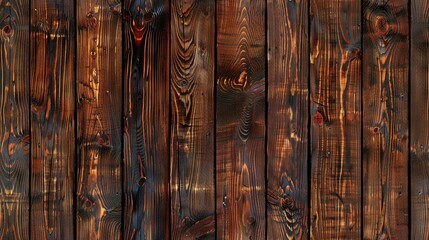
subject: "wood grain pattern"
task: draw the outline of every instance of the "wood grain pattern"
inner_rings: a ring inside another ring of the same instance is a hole
[[[214,25],[215,2],[211,0],[172,0],[171,5],[171,78],[170,92],[172,108],[170,153],[171,159],[170,181],[171,185],[171,239],[214,239],[215,225],[215,194],[213,170],[214,164],[214,68],[215,64],[214,57],[215,30]]]
[[[77,239],[121,239],[121,234],[122,210],[121,199],[122,195],[121,168],[122,134],[121,130],[122,102],[122,29],[121,2],[117,0],[77,0],[77,56],[79,60],[77,66],[78,98],[78,129],[79,165],[77,192]]]
[[[74,119],[75,107],[75,67],[74,63],[75,55],[75,44],[74,5],[72,0],[41,0],[32,2],[31,23],[30,67],[31,97],[31,147],[32,151],[31,160],[31,239],[73,239],[74,235],[73,202],[75,191],[74,187],[75,175],[75,123]]]
[[[265,140],[265,44],[265,1],[233,0],[218,0],[217,5],[217,78],[216,137],[216,188],[217,234],[218,239],[261,239],[265,238]]]
[[[357,0],[311,0],[310,63],[310,78],[311,149],[312,169],[311,190],[311,238],[316,239],[361,239],[361,233],[361,124],[361,70],[361,27],[361,2]]]
[[[267,31],[268,37],[268,83],[267,150],[267,212],[268,239],[309,239],[308,216],[309,212],[308,199],[308,129],[308,52],[308,2],[304,0],[292,1],[274,0],[268,2],[268,27]]]
[[[125,197],[124,208],[124,239],[169,239],[169,140],[169,56],[169,5],[167,0],[124,0],[124,82],[125,86],[124,99],[124,112],[125,116],[124,137],[124,193]]]
[[[12,239],[17,240],[29,238],[29,154],[30,149],[29,106],[29,90],[30,86],[29,79],[29,30],[28,26],[29,20],[29,0],[10,0],[0,2],[0,145],[1,149],[0,158],[0,239]]]
[[[429,38],[429,2],[425,0],[412,0],[410,5],[411,9],[411,33],[410,84],[410,99],[411,103],[410,108],[410,154],[410,182],[410,187],[411,207],[411,221],[410,223],[411,239],[429,239],[429,139]]]
[[[408,106],[408,25],[407,0],[380,1],[372,0],[364,0],[364,7],[363,11],[364,25],[363,92],[363,169],[364,239],[408,239],[408,205],[407,201],[408,195]]]

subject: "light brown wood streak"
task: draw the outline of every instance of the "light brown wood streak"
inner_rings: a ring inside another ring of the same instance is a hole
[[[360,0],[311,0],[310,62],[311,112],[311,156],[312,160],[311,201],[311,239],[361,239],[361,233],[361,147],[360,143],[361,131],[361,102],[360,98],[361,74],[360,68],[361,60],[361,31],[360,27],[361,19]]]
[[[214,59],[214,45],[215,41],[214,28],[214,20],[215,2],[211,0],[172,0],[171,6],[171,85],[170,89],[172,109],[170,154],[171,158],[171,171],[171,235],[172,239],[214,239],[215,225],[215,197],[213,169],[214,165]]]
[[[169,200],[169,141],[168,137],[169,125],[169,38],[169,0],[125,0],[124,5],[124,91],[124,112],[125,116],[124,135],[124,193],[125,197],[124,208],[124,239],[169,239],[169,211],[170,207]]]
[[[267,212],[268,239],[308,239],[309,227],[307,223],[308,217],[308,166],[307,161],[308,135],[308,67],[308,34],[307,30],[308,4],[307,0],[290,1],[274,0],[268,2],[268,70],[268,83],[267,153]]]
[[[31,90],[31,111],[32,115],[31,128],[31,146],[32,150],[31,165],[31,239],[73,239],[74,235],[73,204],[74,195],[75,143],[74,101],[75,97],[74,46],[75,37],[74,14],[73,0],[45,0],[32,2],[31,23],[30,68]]]
[[[29,65],[29,31],[28,27],[29,17],[29,0],[9,0],[0,2],[0,152],[0,239],[13,239],[17,240],[29,238],[28,228],[29,202],[29,152],[30,148],[29,125],[29,77],[28,73]]]
[[[265,239],[265,227],[266,223],[265,214],[265,14],[266,2],[258,0],[218,0],[217,5],[217,104],[216,112],[217,116],[216,129],[216,180],[217,234],[218,239]]]
[[[407,118],[408,108],[408,27],[407,0],[378,1],[374,0],[365,0],[363,12],[364,20],[363,95],[363,182],[364,212],[363,216],[364,226],[364,239],[408,239],[408,207],[407,203],[408,187],[408,176],[407,172],[408,158],[408,122]]]
[[[77,192],[77,239],[121,239],[121,202],[122,188],[120,163],[121,159],[121,144],[122,140],[121,125],[122,103],[122,31],[121,2],[117,0],[77,0],[77,55],[78,59],[77,70],[78,96],[78,122],[79,166]]]
[[[411,239],[429,239],[429,140],[429,98],[428,94],[429,90],[429,4],[427,0],[412,0],[411,3],[411,49],[411,64],[410,88],[411,108],[410,141],[411,160],[410,185],[411,203],[411,222],[409,223],[411,227]]]

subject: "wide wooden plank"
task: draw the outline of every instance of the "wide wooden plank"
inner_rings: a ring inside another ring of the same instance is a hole
[[[267,150],[267,213],[268,239],[309,239],[308,216],[309,212],[308,199],[308,108],[308,43],[308,2],[304,0],[292,1],[274,0],[268,2],[268,24],[267,28],[268,40],[268,83]]]
[[[29,239],[29,153],[30,149],[29,120],[29,90],[30,86],[29,77],[29,0],[10,0],[0,2],[0,145],[1,149],[0,158],[0,239]]]
[[[361,25],[361,0],[311,0],[310,63],[310,75],[311,153],[312,164],[311,197],[311,238],[316,239],[361,239],[361,112]]]
[[[411,149],[410,168],[410,187],[411,207],[411,221],[410,223],[411,239],[429,239],[429,140],[429,39],[429,2],[426,0],[411,0],[411,36],[410,80],[410,99],[411,103],[410,112],[410,145]]]
[[[364,18],[364,29],[363,85],[363,169],[364,239],[408,239],[408,232],[408,140],[408,58],[409,54],[408,43],[408,15],[407,0],[394,0],[386,1],[364,0],[363,14]]]
[[[172,239],[214,239],[215,223],[214,154],[214,70],[215,30],[214,26],[215,0],[172,0],[171,5],[171,83],[170,88],[172,112],[171,127],[171,147],[170,151],[171,161],[171,235]]]
[[[78,131],[78,146],[79,150],[77,194],[77,239],[121,239],[121,234],[122,207],[121,202],[122,193],[121,168],[122,134],[121,120],[122,112],[122,31],[121,2],[117,0],[77,0],[77,76],[78,92],[77,101],[78,121],[77,125]]]
[[[31,19],[30,59],[31,101],[31,147],[32,151],[31,158],[31,239],[73,239],[74,235],[73,202],[74,197],[75,165],[75,67],[74,63],[75,55],[75,41],[74,4],[72,0],[41,0],[32,2]]]
[[[265,48],[265,1],[239,0],[217,0],[217,80],[216,119],[216,191],[217,239],[264,239],[266,234],[265,203],[265,78],[265,65],[266,61]]]
[[[170,71],[169,62],[169,0],[150,0],[146,1],[134,0],[125,0],[124,7],[124,110],[125,117],[124,138],[124,233],[125,239],[169,239],[169,144],[169,75]]]

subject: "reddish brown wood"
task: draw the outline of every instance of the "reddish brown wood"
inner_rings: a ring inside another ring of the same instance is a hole
[[[29,31],[29,0],[11,0],[0,2],[0,239],[9,239],[24,240],[29,239],[29,155],[30,150],[29,103]]]
[[[411,207],[411,221],[410,223],[411,239],[429,239],[429,144],[429,94],[428,96],[429,87],[429,2],[425,0],[412,0],[411,3],[411,46],[411,55],[410,64],[411,68],[410,89],[411,112],[410,127],[410,144],[411,150],[410,167],[410,187]]]
[[[268,80],[267,157],[267,215],[268,239],[308,239],[309,235],[308,216],[309,212],[308,199],[308,127],[308,56],[308,2],[304,0],[292,1],[275,0],[268,2],[268,26],[267,30],[268,38]]]
[[[265,215],[265,102],[265,65],[266,61],[265,50],[265,1],[233,0],[218,0],[217,5],[217,103],[216,113],[217,117],[216,128],[216,179],[217,235],[218,239],[264,239],[266,222]]]
[[[74,239],[74,215],[73,208],[75,191],[74,187],[75,181],[75,122],[74,118],[75,108],[75,42],[74,5],[72,0],[42,0],[32,2],[31,23],[30,69],[31,89],[31,147],[32,151],[31,160],[31,239]]]
[[[124,206],[124,239],[169,239],[169,160],[169,75],[170,71],[169,62],[170,55],[169,46],[169,2],[165,0],[151,0],[147,1],[131,0],[124,0],[124,112],[125,116],[124,129],[124,195],[125,199]]]
[[[215,20],[215,2],[211,0],[204,1],[192,0],[172,0],[171,5],[171,89],[170,93],[172,107],[171,118],[171,141],[170,145],[171,163],[171,239],[207,239],[214,238],[215,228],[215,211],[214,166],[214,70],[215,30],[214,26]]]
[[[363,96],[363,198],[365,211],[363,215],[364,225],[364,239],[408,239],[408,234],[408,108],[408,58],[409,54],[408,43],[408,12],[406,0],[394,0],[383,2],[372,0],[364,0],[365,7],[363,11],[364,21]]]
[[[121,1],[91,0],[77,0],[77,75],[78,103],[77,108],[78,120],[77,124],[78,132],[78,145],[79,151],[77,193],[77,239],[121,239],[122,209],[121,199],[122,195],[121,167],[122,135],[121,129],[122,101],[122,28]]]
[[[311,198],[311,239],[361,239],[361,99],[361,29],[361,2],[357,0],[311,0],[310,61],[311,113],[311,157],[312,161]]]

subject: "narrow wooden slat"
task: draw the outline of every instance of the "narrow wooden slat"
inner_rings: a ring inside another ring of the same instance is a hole
[[[125,122],[124,131],[124,216],[124,239],[169,239],[169,144],[169,68],[169,0],[150,0],[146,1],[134,0],[125,0],[124,5],[124,105]]]
[[[309,212],[308,199],[308,162],[307,158],[308,146],[308,67],[308,2],[304,0],[292,1],[274,0],[268,2],[268,30],[268,83],[267,152],[267,212],[268,239],[308,239],[308,216]]]
[[[363,14],[364,18],[364,27],[363,86],[363,168],[364,239],[408,239],[408,173],[408,58],[409,54],[408,43],[408,19],[407,0],[378,1],[374,0],[364,0]]]
[[[41,239],[74,239],[74,214],[73,209],[75,170],[75,124],[74,120],[75,106],[75,75],[74,71],[75,47],[74,4],[72,0],[41,0],[32,2],[30,51],[31,107],[31,147],[32,151],[31,166],[31,238],[36,240]]]
[[[217,69],[216,146],[216,188],[217,234],[218,239],[264,239],[266,222],[265,215],[265,65],[265,11],[266,1],[232,0],[218,0],[217,5]]]
[[[410,164],[411,170],[410,175],[411,187],[410,191],[411,197],[411,213],[411,230],[411,239],[429,239],[429,94],[429,27],[429,2],[426,0],[411,0],[411,40],[410,85],[411,110],[410,139],[411,155]]]
[[[361,21],[361,2],[357,0],[311,0],[310,62],[311,66],[310,72],[311,126],[311,157],[312,161],[311,200],[311,238],[316,239],[361,239],[361,233],[361,100]]]
[[[170,151],[171,161],[171,235],[172,239],[214,239],[215,225],[215,194],[213,170],[214,164],[214,70],[215,31],[214,26],[215,0],[172,0],[171,5],[171,83],[170,89],[172,110],[171,115],[171,147]]]
[[[363,94],[363,177],[364,230],[363,228],[364,239],[408,239],[408,113],[408,9],[406,0],[377,1],[373,0],[364,0],[363,15],[364,19]]]
[[[24,240],[29,238],[29,153],[30,149],[29,122],[29,70],[29,0],[0,1],[0,145],[1,149],[0,156],[0,239]]]
[[[121,239],[121,197],[122,193],[121,178],[121,149],[122,135],[121,131],[122,101],[122,31],[121,2],[117,0],[77,0],[77,48],[78,120],[78,137],[79,151],[77,197],[77,239]]]

